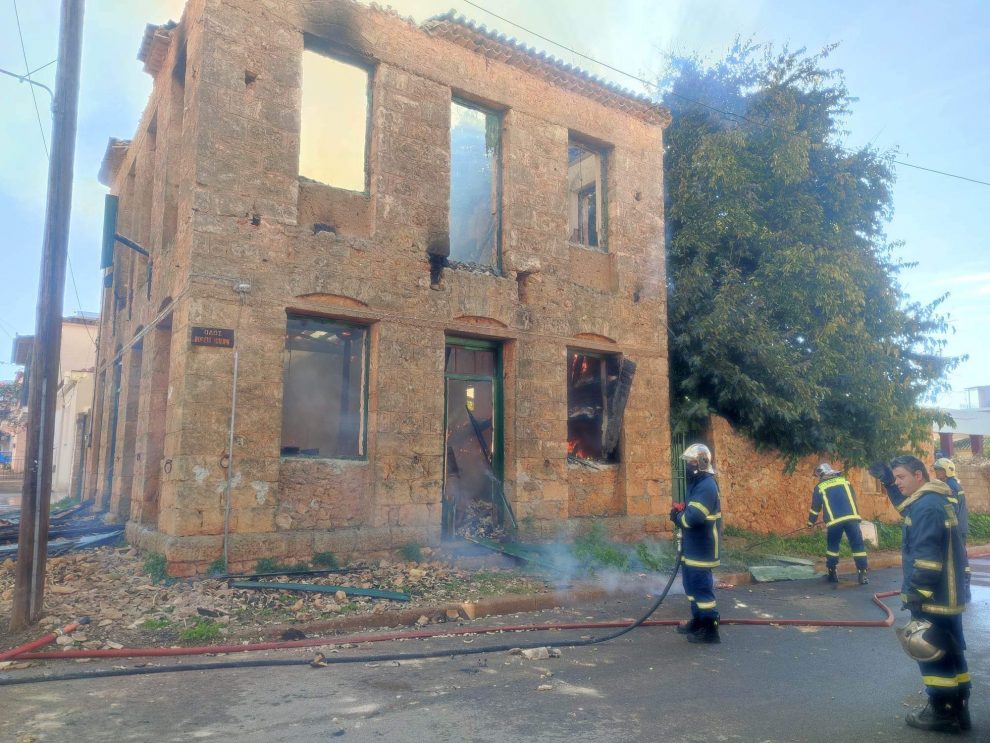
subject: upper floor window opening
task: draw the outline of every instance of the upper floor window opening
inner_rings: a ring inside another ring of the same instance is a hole
[[[568,145],[568,168],[567,172],[568,194],[568,238],[570,242],[602,250],[606,249],[605,230],[606,201],[605,186],[605,175],[606,159],[604,150],[590,147],[571,138]]]
[[[337,188],[362,192],[367,190],[368,176],[367,159],[370,107],[370,72],[365,68],[344,62],[311,50],[304,50],[302,60],[302,84],[299,175]]]
[[[450,252],[450,261],[498,269],[500,260],[501,218],[501,116],[497,113],[455,100],[451,104],[450,151],[451,159],[449,217]]]

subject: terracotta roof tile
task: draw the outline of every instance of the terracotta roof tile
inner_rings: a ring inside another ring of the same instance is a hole
[[[610,107],[619,109],[646,121],[664,126],[669,123],[670,115],[666,109],[646,96],[617,85],[517,40],[478,24],[452,10],[429,19],[420,26],[427,33],[459,45],[490,58],[520,68],[557,86],[571,90]]]

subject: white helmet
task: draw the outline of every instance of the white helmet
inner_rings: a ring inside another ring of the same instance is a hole
[[[842,473],[834,468],[828,462],[822,462],[814,470],[814,475],[820,478],[825,477],[833,477]]]
[[[905,626],[894,629],[896,634],[905,652],[916,661],[927,662],[934,662],[944,657],[946,651],[938,646],[946,643],[945,639],[929,620],[912,619]]]
[[[714,470],[712,466],[712,457],[710,449],[706,445],[699,443],[694,443],[687,447],[680,458],[688,462],[697,462],[698,470],[714,474]]]

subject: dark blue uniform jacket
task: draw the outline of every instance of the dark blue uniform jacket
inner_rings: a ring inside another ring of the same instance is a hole
[[[945,484],[933,480],[905,499],[893,485],[886,488],[889,498],[902,517],[903,526],[902,561],[903,577],[902,600],[906,602],[920,602],[921,611],[930,614],[949,616],[962,613],[970,597],[966,573],[968,569],[968,556],[958,530],[958,521],[953,504],[948,501],[953,491]]]
[[[813,525],[824,507],[823,519],[827,527],[847,521],[860,521],[861,517],[857,510],[854,493],[848,480],[841,476],[836,476],[819,483],[814,490],[808,518],[808,524]]]
[[[700,472],[694,477],[689,479],[685,510],[679,518],[679,523],[683,528],[683,564],[699,568],[713,568],[719,566],[721,513],[719,493],[716,481],[712,473]]]

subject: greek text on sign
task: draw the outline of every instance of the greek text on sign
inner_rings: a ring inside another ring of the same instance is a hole
[[[234,345],[234,329],[199,327],[192,327],[191,344],[194,346],[202,346],[226,348],[232,348]]]

